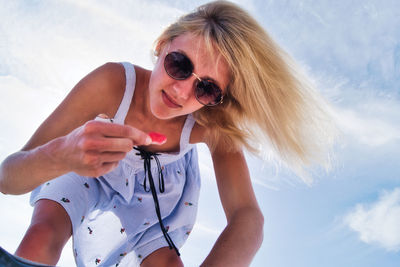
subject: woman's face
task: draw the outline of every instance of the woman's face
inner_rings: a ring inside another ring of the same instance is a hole
[[[150,108],[154,116],[160,119],[170,119],[179,116],[188,114],[198,110],[204,106],[196,100],[195,92],[196,78],[193,74],[184,80],[176,80],[170,77],[166,72],[164,66],[164,61],[166,54],[176,51],[183,53],[190,59],[194,67],[193,72],[201,78],[213,79],[217,85],[221,88],[224,94],[229,81],[229,73],[227,64],[221,55],[215,52],[214,59],[208,54],[203,38],[195,36],[191,34],[185,34],[175,38],[172,42],[166,44],[161,50],[155,66],[152,72],[149,84],[149,94]]]

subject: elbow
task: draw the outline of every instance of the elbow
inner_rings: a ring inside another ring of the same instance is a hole
[[[0,177],[0,193],[5,194],[3,195],[9,194],[9,193],[5,185],[4,184],[2,177]]]
[[[262,228],[263,228],[264,224],[264,217],[261,211],[262,210],[257,209],[255,212],[255,220],[259,223]]]
[[[258,208],[254,208],[248,216],[248,221],[249,221],[251,225],[250,226],[253,232],[252,236],[254,237],[254,243],[256,247],[257,251],[261,246],[263,241],[264,235],[264,217],[260,209]]]
[[[0,192],[3,194],[7,194],[7,190],[4,180],[4,171],[3,164],[1,164],[0,167]]]
[[[260,248],[263,241],[264,233],[264,217],[261,211],[258,207],[246,207],[248,208],[243,208],[237,211],[237,212],[232,218],[231,224],[235,224],[238,223],[242,225],[242,231],[246,233],[246,238],[252,240],[253,248],[257,250]],[[229,225],[229,220],[228,223]]]
[[[12,155],[8,157],[0,164],[0,192],[5,195],[9,194],[16,195],[22,194],[17,191],[15,193],[12,179],[9,178],[13,176],[11,175],[8,169],[9,169],[10,162],[12,159]]]
[[[258,208],[254,208],[249,211],[248,215],[247,215],[249,220],[256,231],[261,234],[263,233],[264,223],[264,217],[260,209],[257,207]]]
[[[254,217],[253,216],[255,226],[257,233],[258,239],[257,237],[258,248],[260,248],[263,241],[264,233],[264,217],[261,211],[259,209],[257,212],[256,210]]]
[[[9,187],[5,181],[3,173],[3,170],[0,170],[0,192],[5,195],[10,194],[12,193],[9,188]]]
[[[248,223],[247,226],[249,231],[247,235],[249,239],[252,239],[252,245],[251,245],[253,253],[256,253],[261,247],[263,242],[264,236],[264,217],[260,209],[259,208],[255,208],[250,211],[249,211],[247,219]]]

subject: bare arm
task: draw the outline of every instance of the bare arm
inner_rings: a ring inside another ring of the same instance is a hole
[[[44,121],[25,146],[21,150],[7,157],[0,166],[0,191],[7,194],[22,194],[30,191],[39,185],[51,179],[66,173],[73,171],[81,175],[95,177],[110,171],[117,166],[119,160],[123,159],[127,152],[131,150],[133,145],[146,144],[147,134],[129,126],[92,121],[99,113],[114,114],[122,97],[125,81],[123,67],[113,63],[108,63],[97,69],[88,75],[78,83],[64,100],[50,116]]]
[[[65,173],[64,167],[56,163],[54,153],[57,147],[57,141],[54,140],[45,145],[37,147],[28,151],[19,151],[8,156],[2,163],[0,167],[0,191],[5,194],[21,194],[29,192],[39,185],[53,178],[61,175]]]
[[[249,266],[255,254],[261,245],[263,237],[263,229],[264,219],[257,203],[251,183],[248,169],[242,152],[227,153],[222,150],[217,148],[212,155],[215,172],[220,196],[227,220],[227,226],[221,234],[215,244],[210,253],[201,266]]]

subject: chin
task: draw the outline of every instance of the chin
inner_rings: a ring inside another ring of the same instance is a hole
[[[158,119],[164,120],[171,119],[180,115],[177,114],[172,114],[171,110],[167,109],[169,108],[162,105],[151,105],[150,107],[152,115],[154,116]]]

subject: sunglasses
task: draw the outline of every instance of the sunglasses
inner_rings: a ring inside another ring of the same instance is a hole
[[[206,106],[214,106],[220,104],[223,100],[223,96],[222,91],[218,85],[211,80],[207,79],[203,79],[193,72],[194,67],[191,61],[187,56],[182,53],[174,51],[166,54],[164,61],[164,67],[167,74],[172,78],[176,80],[184,80],[188,78],[192,75],[196,77],[195,91],[195,95],[197,100],[202,104]]]

